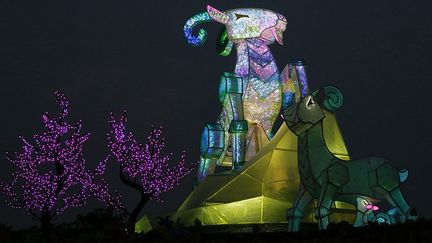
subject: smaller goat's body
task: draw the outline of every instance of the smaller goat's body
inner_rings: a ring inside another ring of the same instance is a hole
[[[319,198],[322,187],[327,183],[331,183],[338,187],[340,194],[353,194],[376,199],[383,199],[382,195],[376,192],[385,190],[376,181],[383,182],[385,188],[390,190],[398,187],[400,183],[399,172],[392,164],[391,162],[383,158],[377,157],[370,157],[363,159],[349,161],[341,160],[335,156],[327,149],[322,132],[322,123],[319,123],[303,134],[299,136],[299,161],[299,174],[303,175],[302,180],[303,184],[308,191],[314,194],[313,196]]]
[[[339,191],[342,194],[354,194],[379,199],[383,199],[382,194],[376,192],[379,191],[384,191],[384,188],[391,188],[393,189],[399,186],[400,182],[399,175],[399,171],[388,161],[383,158],[375,157],[370,157],[365,159],[355,160],[347,162],[335,161],[329,165],[329,167],[323,172],[326,174],[331,174],[333,170],[338,170],[342,166],[346,166],[340,176],[350,180],[340,179],[327,179],[328,182],[335,183],[339,183],[340,188]],[[385,185],[378,185],[376,181],[386,181]],[[377,174],[381,167],[385,174]]]
[[[365,207],[373,201],[385,199],[398,210],[402,221],[407,219],[415,220],[416,212],[407,204],[400,191],[400,183],[406,179],[407,171],[400,171],[388,160],[378,157],[370,157],[362,159],[349,161],[342,160],[333,155],[326,146],[323,134],[323,121],[325,114],[319,105],[314,101],[312,96],[307,96],[305,99],[284,111],[284,118],[289,128],[298,135],[298,154],[299,172],[301,181],[300,190],[294,203],[288,214],[289,226],[291,231],[297,231],[304,211],[313,199],[318,199],[318,206],[314,212],[320,229],[325,229],[329,222],[330,209],[334,201],[342,201],[355,205],[357,209],[357,215],[355,226],[365,225],[365,216],[369,221],[373,216]],[[336,90],[332,86],[331,91]]]

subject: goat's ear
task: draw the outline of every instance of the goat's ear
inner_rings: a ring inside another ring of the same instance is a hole
[[[228,22],[229,17],[226,13],[215,8],[209,5],[207,7],[207,11],[210,17],[215,21],[223,24],[227,24]]]
[[[326,93],[323,87],[321,87],[321,88],[313,92],[313,94],[315,102],[317,102],[321,107],[326,98]]]

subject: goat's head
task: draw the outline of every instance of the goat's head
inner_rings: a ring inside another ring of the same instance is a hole
[[[343,104],[343,98],[342,94],[339,89],[333,86],[325,86],[311,93],[298,98],[296,103],[285,109],[283,112],[284,119],[287,125],[296,135],[300,135],[309,129],[322,120],[325,116],[323,109],[332,112],[340,108]],[[298,92],[296,92],[296,96],[299,96]]]
[[[273,43],[275,41],[282,45],[283,43],[283,33],[286,29],[287,21],[285,17],[271,10],[248,8],[243,8],[221,11],[211,6],[207,6],[207,11],[197,14],[189,19],[184,26],[184,34],[190,44],[193,45],[198,46],[204,43],[207,35],[206,31],[201,28],[196,36],[192,34],[193,28],[198,24],[205,22],[209,22],[213,21],[218,22],[224,25],[226,29],[225,35],[220,36],[225,39],[220,41],[234,42],[245,39],[254,38],[258,38],[269,44]]]

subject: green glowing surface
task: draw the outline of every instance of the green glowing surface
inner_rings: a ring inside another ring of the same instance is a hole
[[[153,229],[149,219],[147,215],[146,215],[140,219],[135,225],[135,232],[138,233],[146,233]]]
[[[175,221],[180,217],[182,224],[193,225],[196,218],[200,220],[204,225],[262,223],[275,223],[286,222],[286,210],[291,207],[299,186],[299,177],[297,163],[297,137],[283,124],[272,140],[265,145],[255,156],[248,160],[240,171],[210,175],[195,188],[175,213],[171,214],[171,219]],[[348,160],[349,156],[335,118],[332,114],[327,113],[324,122],[324,135],[328,146],[331,152],[341,159]],[[353,222],[355,217],[355,207],[337,201],[333,207],[332,221],[344,221]],[[313,204],[307,211],[302,222],[315,222],[312,213]],[[262,129],[256,130],[263,133]]]

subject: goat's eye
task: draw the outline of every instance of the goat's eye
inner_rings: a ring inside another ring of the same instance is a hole
[[[306,105],[307,108],[310,108],[315,104],[312,98],[313,97],[309,97],[307,102]]]
[[[241,18],[249,18],[249,16],[247,15],[239,14],[235,13],[236,19],[237,20]]]

